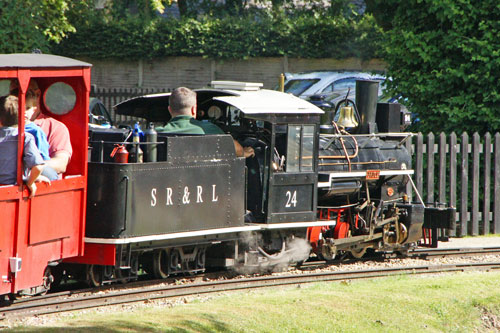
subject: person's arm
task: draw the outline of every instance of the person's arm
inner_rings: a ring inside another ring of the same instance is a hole
[[[70,159],[70,155],[68,152],[64,151],[61,150],[54,153],[54,155],[50,160],[46,161],[46,165],[51,167],[52,168],[59,174],[66,172],[66,169]]]
[[[26,184],[30,192],[30,198],[34,197],[36,192],[37,188],[35,181],[40,175],[43,170],[44,166],[42,165],[36,165],[31,168],[31,171],[28,180],[27,179]]]
[[[239,157],[245,157],[245,158],[254,156],[255,154],[254,149],[251,147],[242,147],[240,143],[237,141],[233,139],[234,144],[236,152],[236,155]]]

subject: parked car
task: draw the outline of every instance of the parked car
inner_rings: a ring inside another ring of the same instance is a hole
[[[295,95],[296,96],[306,99],[312,96],[328,96],[337,94],[342,95],[342,93],[350,88],[352,92],[355,90],[356,80],[364,79],[365,80],[380,80],[381,82],[385,81],[385,77],[382,75],[378,75],[362,72],[345,72],[323,71],[314,72],[293,74],[287,73],[284,87],[284,91]]]
[[[93,126],[91,125],[106,127],[112,127],[113,123],[110,115],[102,101],[94,97],[90,97],[89,102],[89,125]]]

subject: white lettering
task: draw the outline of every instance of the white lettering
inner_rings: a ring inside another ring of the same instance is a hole
[[[156,201],[157,203],[156,196],[156,190],[157,192],[156,188],[153,188],[151,192],[151,205],[152,207],[156,206]]]
[[[202,197],[202,190],[203,190],[202,186],[197,186],[197,203],[201,203],[203,202]]]
[[[184,204],[188,204],[190,203],[189,194],[190,196],[189,189],[187,186],[184,189],[184,194],[182,199],[182,203]]]
[[[171,197],[172,195],[172,189],[170,188],[166,188],[167,192],[167,196],[166,205],[173,205]]]
[[[218,196],[216,194],[216,185],[212,185],[213,189],[212,202],[217,202],[218,200]]]
[[[296,191],[293,192],[293,194],[289,191],[287,191],[286,194],[287,198],[287,202],[285,206],[286,208],[290,208],[293,204],[293,207],[296,207],[297,202],[296,195]]]

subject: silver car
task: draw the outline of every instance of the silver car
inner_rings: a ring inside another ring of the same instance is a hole
[[[383,75],[379,75],[362,72],[345,72],[323,71],[293,74],[287,73],[284,88],[285,92],[291,93],[299,97],[306,99],[311,96],[316,95],[328,96],[334,93],[342,93],[347,92],[350,87],[351,92],[355,91],[356,80],[377,80],[382,82],[386,79]]]

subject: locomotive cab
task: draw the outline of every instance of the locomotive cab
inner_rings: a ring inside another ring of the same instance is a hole
[[[242,126],[234,132],[235,136],[242,144],[253,146],[257,156],[246,159],[247,173],[247,209],[252,213],[247,221],[271,224],[278,223],[312,222],[316,220],[317,166],[318,143],[319,135],[319,118],[322,112],[309,105],[305,106],[302,110],[293,103],[301,104],[299,99],[295,100],[292,96],[269,91],[255,92],[255,99],[249,102],[252,92],[247,93],[248,97],[243,93],[239,96],[214,97],[214,100],[221,101],[226,103],[237,110],[239,122]],[[292,104],[287,109],[287,102]]]

